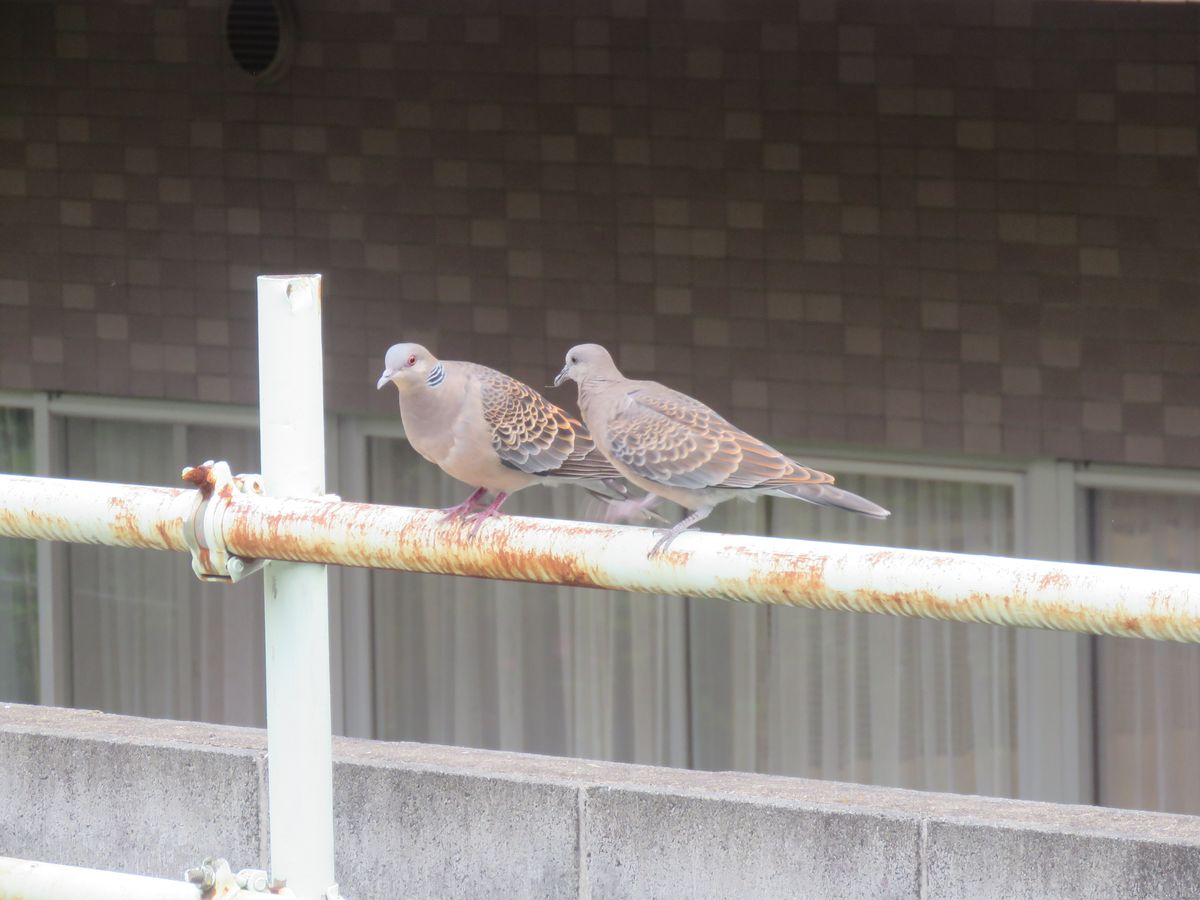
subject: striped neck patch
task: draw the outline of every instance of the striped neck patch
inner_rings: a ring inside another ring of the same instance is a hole
[[[442,384],[446,376],[445,370],[440,360],[431,371],[426,380],[427,385],[431,388],[437,388]]]

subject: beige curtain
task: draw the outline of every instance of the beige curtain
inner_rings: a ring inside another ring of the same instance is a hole
[[[703,647],[694,692],[696,763],[705,768],[731,768],[918,788],[1005,795],[1015,790],[1016,722],[1013,690],[1014,636],[1012,629],[807,609],[741,607],[701,601],[693,604],[693,647]],[[1011,553],[1013,542],[1012,492],[1008,487],[901,478],[846,476],[838,482],[892,509],[894,517],[885,523],[792,501],[773,500],[727,513],[778,536],[995,554]]]
[[[70,544],[67,553],[72,706],[148,716],[253,725],[265,723],[261,593],[256,579],[231,587],[201,583],[195,578],[185,555]],[[62,423],[67,477],[175,486],[184,461],[227,458],[235,471],[258,471],[257,433],[246,430],[75,419]]]
[[[31,541],[0,537],[0,701],[37,702],[38,632],[36,582],[36,545]],[[33,471],[32,452],[32,415],[28,410],[0,408],[0,472],[15,474],[29,474]]]
[[[682,599],[423,575],[376,572],[372,578],[377,737],[673,765],[687,765],[685,608]],[[471,492],[418,457],[404,441],[375,438],[370,443],[371,501],[447,508]],[[510,499],[504,510],[520,514],[572,518],[587,517],[594,502],[578,487],[532,487]]]
[[[1200,778],[1195,769],[1200,755],[1200,646],[1124,638],[1096,638],[1096,705],[1098,802],[1107,805],[1200,815]],[[1091,491],[1092,560],[1099,563],[1196,572],[1200,563],[1200,497],[1105,490]]]
[[[1014,789],[1016,736],[1013,691],[1013,632],[1006,629],[698,600],[672,599],[378,572],[373,577],[377,729],[378,736],[701,768],[766,771],[936,789],[1008,794]],[[705,525],[710,529],[996,553],[1011,553],[1013,542],[1012,492],[1008,487],[896,478],[846,478],[843,482],[896,510],[888,525],[789,501],[723,504]],[[372,501],[449,507],[469,492],[422,461],[403,441],[375,439],[370,445]],[[530,489],[515,497],[514,512],[576,518],[589,501],[578,489]]]

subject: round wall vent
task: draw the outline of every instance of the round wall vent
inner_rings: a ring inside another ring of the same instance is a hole
[[[237,65],[260,82],[266,83],[278,80],[290,65],[296,37],[295,16],[288,0],[227,0],[224,19],[226,44]]]

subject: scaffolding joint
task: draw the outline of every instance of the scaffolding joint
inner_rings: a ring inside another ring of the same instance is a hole
[[[235,493],[257,495],[263,494],[262,476],[257,474],[232,475],[228,462],[208,460],[200,465],[186,468],[181,473],[182,480],[197,487],[193,503],[184,526],[184,538],[191,553],[193,571],[200,580],[230,584],[236,583],[263,568],[269,560],[241,558],[228,552],[220,525]]]
[[[223,858],[207,857],[200,865],[187,869],[184,874],[184,880],[196,886],[200,891],[201,900],[247,900],[251,897],[264,897],[268,896],[291,897],[295,896],[283,880],[270,878],[265,870],[247,868],[234,873],[228,861]]]

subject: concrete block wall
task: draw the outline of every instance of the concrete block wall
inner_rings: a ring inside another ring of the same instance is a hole
[[[653,375],[698,395],[749,430],[776,439],[1187,466],[1200,465],[1200,306],[1200,190],[1197,137],[1199,4],[1041,0],[752,0],[746,2],[599,0],[567,5],[505,0],[424,4],[296,0],[301,32],[294,68],[277,84],[257,85],[234,65],[223,43],[220,0],[107,3],[6,0],[0,17],[0,387],[245,403],[255,402],[253,279],[258,271],[323,271],[327,276],[327,394],[331,409],[394,414],[394,400],[373,390],[385,346],[401,337],[426,342],[446,358],[476,359],[542,385],[573,342],[605,341],[633,376]]]
[[[338,739],[334,747],[338,882],[351,898],[442,897],[615,898],[662,897],[865,898],[1082,897],[1193,898],[1200,880],[1200,818],[925,793],[750,774],[696,772],[435,746]],[[0,854],[170,877],[206,855],[227,855],[236,866],[265,866],[268,854],[265,735],[257,730],[112,716],[84,711],[0,704]]]

